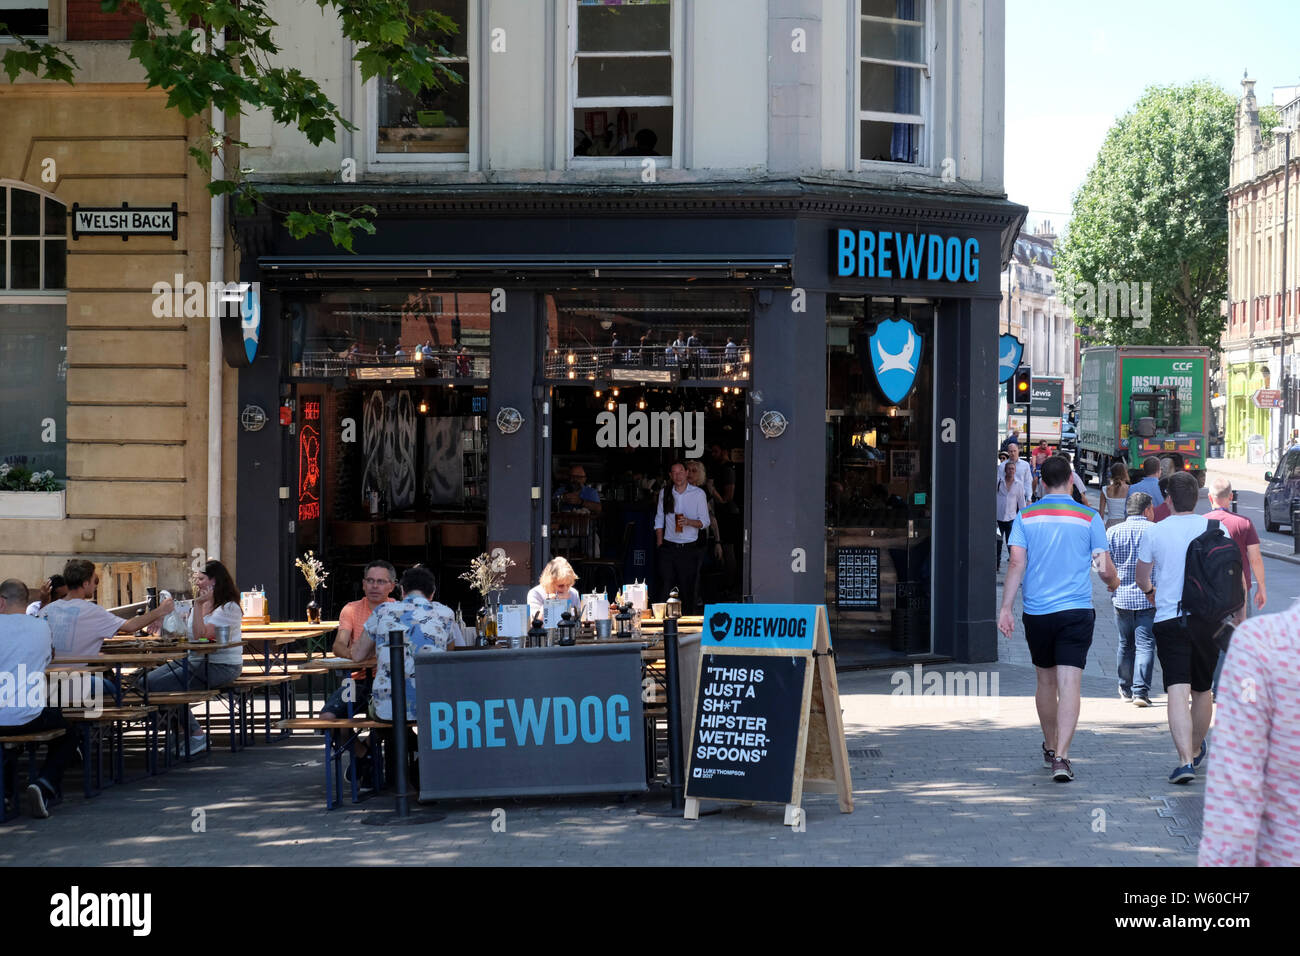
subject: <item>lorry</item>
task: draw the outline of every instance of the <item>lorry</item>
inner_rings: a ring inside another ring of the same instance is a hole
[[[1209,422],[1208,379],[1211,353],[1207,347],[1173,347],[1104,346],[1087,348],[1082,351],[1081,389],[1078,397],[1076,470],[1087,480],[1095,477],[1102,486],[1108,482],[1110,466],[1118,461],[1137,471],[1148,456],[1171,460],[1175,469],[1190,472],[1204,486]]]

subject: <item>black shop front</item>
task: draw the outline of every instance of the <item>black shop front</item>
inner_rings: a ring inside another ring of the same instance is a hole
[[[793,182],[606,191],[495,186],[273,189],[276,209],[378,207],[378,229],[349,256],[318,240],[294,240],[271,218],[237,217],[242,280],[258,283],[261,324],[257,355],[239,374],[237,577],[241,587],[265,586],[274,618],[300,618],[309,596],[293,560],[311,549],[333,573],[323,601],[327,615],[358,595],[362,565],[373,557],[434,568],[440,600],[471,618],[481,602],[460,578],[473,556],[499,548],[515,560],[502,599],[521,600],[551,556],[564,555],[579,574],[579,589],[613,593],[626,582],[645,581],[658,599],[654,514],[672,462],[681,461],[713,505],[695,600],[826,604],[840,663],[996,659],[990,548],[969,548],[993,526],[993,497],[975,480],[995,444],[998,273],[1024,210],[1004,201],[876,192]]]

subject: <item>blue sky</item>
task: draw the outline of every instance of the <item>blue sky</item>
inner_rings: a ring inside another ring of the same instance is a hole
[[[1135,104],[1146,87],[1209,79],[1239,98],[1243,69],[1248,69],[1261,104],[1272,102],[1272,88],[1300,84],[1300,4],[1293,0],[1261,0],[1248,4],[1216,0],[1097,0],[1070,3],[1063,0],[1006,0],[1006,188],[1009,199],[1030,207],[1030,223],[1049,218],[1058,228],[1068,215],[1072,193],[1081,184],[1112,122]]]

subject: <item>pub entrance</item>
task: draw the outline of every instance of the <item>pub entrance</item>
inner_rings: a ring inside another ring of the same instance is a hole
[[[826,602],[836,640],[850,642],[843,650],[857,661],[881,663],[931,651],[931,545],[935,306],[930,300],[831,296],[827,306],[827,381]]]

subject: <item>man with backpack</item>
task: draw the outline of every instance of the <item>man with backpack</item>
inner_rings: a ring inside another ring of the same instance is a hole
[[[1168,479],[1171,516],[1146,530],[1139,545],[1136,578],[1139,587],[1155,607],[1154,636],[1164,677],[1170,731],[1181,762],[1169,776],[1170,783],[1185,784],[1193,780],[1207,753],[1205,739],[1213,714],[1211,690],[1219,649],[1215,639],[1224,640],[1225,619],[1235,616],[1244,602],[1244,582],[1239,551],[1220,522],[1193,513],[1199,493],[1198,483],[1192,475],[1180,471]]]

